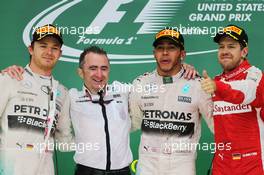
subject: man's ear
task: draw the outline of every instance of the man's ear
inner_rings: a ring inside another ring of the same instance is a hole
[[[242,58],[246,58],[246,57],[248,54],[248,47],[244,47],[241,52],[241,56]]]
[[[185,50],[181,50],[181,55],[180,53],[181,58],[182,62],[186,56],[186,51]]]
[[[33,49],[32,45],[29,45],[28,47],[28,51],[30,54],[31,56],[33,53]]]
[[[153,55],[155,59],[157,59],[156,56],[156,52],[154,48],[153,51]]]
[[[60,58],[62,54],[62,50],[60,50],[60,53],[59,58]]]
[[[83,79],[84,78],[84,74],[81,68],[78,68],[77,71],[78,75]]]

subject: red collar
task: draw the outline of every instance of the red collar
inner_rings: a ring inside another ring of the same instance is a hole
[[[226,73],[222,73],[222,74],[216,77],[217,78],[223,78],[227,81],[235,77],[246,70],[251,67],[250,62],[249,64],[248,60],[244,60],[239,66],[230,72]]]

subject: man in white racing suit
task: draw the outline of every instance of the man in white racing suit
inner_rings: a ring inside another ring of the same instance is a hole
[[[137,174],[144,175],[192,175],[196,174],[195,166],[196,154],[196,147],[198,144],[201,132],[201,113],[212,130],[212,102],[210,96],[204,93],[201,88],[199,81],[199,77],[189,80],[184,79],[184,70],[181,65],[181,60],[185,57],[184,44],[184,40],[181,34],[173,29],[166,28],[158,33],[153,44],[154,48],[154,54],[157,64],[157,69],[150,73],[146,73],[133,81],[133,90],[130,95],[129,103],[130,107],[130,112],[132,119],[132,126],[135,130],[141,128],[142,132],[139,150],[139,161],[137,167]]]
[[[19,81],[11,78],[6,74],[0,74],[0,90],[1,94],[0,105],[0,175],[54,175],[54,168],[52,154],[55,140],[63,143],[72,141],[71,126],[69,115],[69,96],[66,88],[52,77],[51,72],[61,54],[61,47],[63,43],[61,35],[56,27],[52,25],[46,25],[36,29],[33,35],[33,40],[28,49],[31,56],[29,65],[26,66],[23,75],[23,80]]]

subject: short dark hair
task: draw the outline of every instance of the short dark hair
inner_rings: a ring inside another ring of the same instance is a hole
[[[84,59],[87,54],[90,53],[95,53],[101,55],[105,55],[107,58],[108,60],[107,54],[105,50],[97,46],[93,45],[94,46],[90,46],[84,49],[84,51],[80,54],[79,63],[79,68],[82,68],[84,63],[85,59]]]

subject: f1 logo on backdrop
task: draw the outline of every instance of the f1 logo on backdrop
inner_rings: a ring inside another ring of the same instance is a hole
[[[142,27],[138,30],[137,34],[150,34],[154,33],[158,30],[159,30],[163,27],[170,22],[167,18],[174,16],[175,12],[177,11],[176,7],[180,7],[184,2],[182,2],[186,0],[171,0],[171,2],[164,2],[164,0],[149,0],[147,4],[143,9],[141,12],[134,21],[134,23],[142,23]],[[108,23],[118,23],[122,19],[126,12],[124,11],[118,11],[118,8],[122,5],[130,3],[134,1],[135,0],[108,0],[104,6],[93,21],[92,22],[90,26],[90,28],[94,28],[98,27],[98,33],[100,34],[101,32],[105,27]],[[146,14],[150,14],[149,16]],[[176,10],[174,11],[171,10]]]
[[[30,38],[33,31],[36,27],[46,24],[52,23],[58,26],[66,40],[62,49],[64,53],[60,59],[61,61],[78,62],[78,58],[83,49],[89,45],[97,45],[107,50],[111,64],[125,64],[148,63],[154,62],[152,54],[152,50],[146,48],[151,48],[155,33],[165,27],[170,25],[177,12],[181,9],[185,2],[185,0],[172,0],[168,1],[160,0],[144,0],[140,1],[130,0],[117,0],[97,1],[96,2],[77,0],[70,1],[64,0],[47,8],[32,19],[25,28],[23,34],[23,41],[27,47],[30,43]],[[56,24],[58,18],[60,19],[60,23]],[[200,54],[204,52],[193,53],[188,54]],[[87,9],[83,10],[85,6]]]

